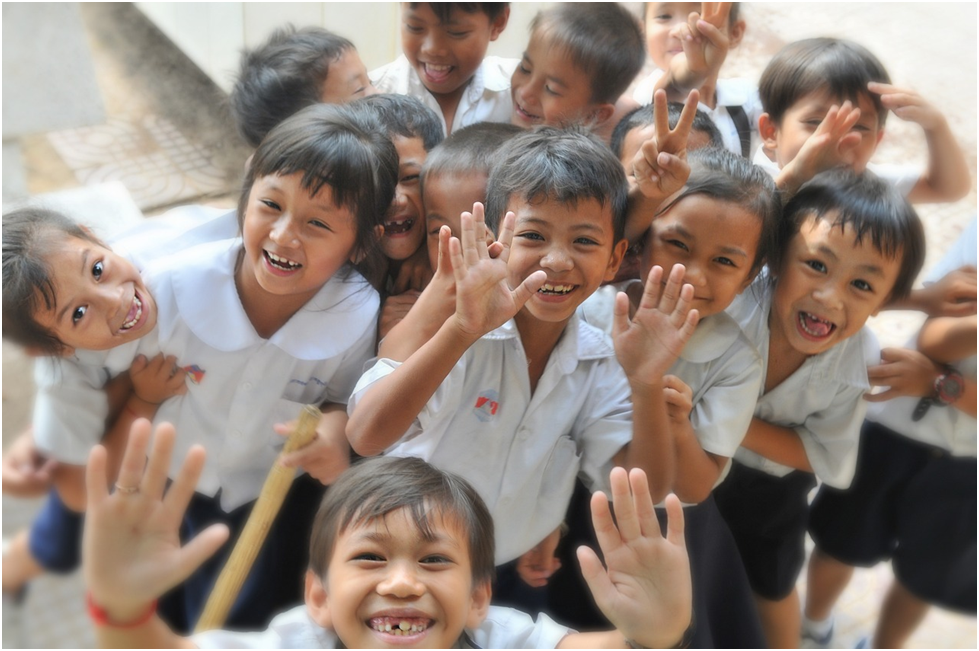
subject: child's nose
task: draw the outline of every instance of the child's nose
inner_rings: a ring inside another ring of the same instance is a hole
[[[392,563],[386,577],[377,585],[377,592],[382,595],[388,595],[403,599],[420,596],[425,592],[425,585],[419,578],[414,568],[409,568],[404,564]]]
[[[683,279],[683,283],[692,285],[696,288],[706,285],[706,275],[701,265],[697,262],[688,260],[685,264],[685,271]],[[664,270],[664,278],[669,271]]]
[[[270,233],[270,239],[277,244],[286,245],[292,245],[298,242],[295,220],[292,219],[290,215],[284,213],[275,223]]]
[[[436,32],[439,30],[429,30],[422,43],[422,52],[427,55],[431,56],[436,55],[441,55],[445,53],[445,40]]]
[[[822,305],[831,309],[838,309],[841,305],[841,289],[834,283],[825,283],[816,288],[813,294],[814,299]]]
[[[541,266],[546,269],[557,271],[567,271],[574,267],[572,256],[562,247],[555,246],[548,249],[541,260]]]

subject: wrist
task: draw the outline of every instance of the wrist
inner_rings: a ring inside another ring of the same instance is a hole
[[[154,600],[148,603],[137,603],[124,606],[105,607],[94,597],[92,591],[88,590],[85,597],[89,616],[95,625],[113,628],[126,629],[139,627],[147,623],[156,612],[158,601]]]
[[[141,397],[133,390],[126,403],[125,409],[131,414],[137,417],[141,417],[152,418],[155,414],[156,410],[161,403],[157,402],[153,402]]]

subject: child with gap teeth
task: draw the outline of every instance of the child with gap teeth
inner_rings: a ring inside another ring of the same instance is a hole
[[[879,346],[865,322],[889,301],[907,296],[924,260],[924,232],[916,212],[894,188],[872,174],[840,170],[823,173],[804,186],[784,208],[780,258],[771,260],[768,269],[728,309],[763,358],[764,379],[751,422],[726,481],[715,490],[715,499],[736,540],[749,577],[769,647],[797,648],[800,642],[800,608],[795,583],[805,557],[804,540],[808,518],[807,495],[818,479],[833,488],[846,489],[854,476],[859,434],[866,409],[864,395],[871,390],[867,366],[880,364]]]
[[[84,565],[90,611],[96,614],[99,645],[106,648],[679,648],[690,620],[690,578],[683,538],[683,514],[676,497],[667,498],[669,521],[662,535],[644,472],[614,468],[609,477],[615,520],[606,493],[596,493],[590,505],[605,565],[592,548],[580,547],[577,555],[595,599],[616,628],[580,635],[543,615],[536,618],[515,610],[490,605],[494,558],[494,523],[483,500],[468,482],[416,458],[382,457],[363,460],[345,472],[326,494],[313,525],[303,604],[280,614],[261,632],[209,630],[187,638],[177,636],[156,614],[156,598],[186,577],[224,542],[229,533],[223,525],[211,526],[182,547],[177,528],[204,464],[205,451],[199,445],[191,449],[164,496],[176,432],[165,422],[155,430],[150,451],[150,424],[143,419],[134,424],[118,482],[140,490],[107,494],[105,450],[97,446],[89,459],[90,513],[85,530]]]
[[[500,150],[486,190],[488,222],[500,240],[491,246],[486,241],[480,204],[462,218],[462,241],[449,239],[451,267],[455,280],[455,311],[402,362],[382,357],[362,377],[352,397],[347,433],[354,450],[361,455],[417,456],[468,478],[497,518],[496,565],[512,563],[553,533],[561,523],[578,475],[592,489],[602,489],[612,464],[644,468],[651,481],[653,495],[660,501],[672,484],[672,453],[661,379],[696,325],[696,312],[689,309],[691,287],[683,284],[683,268],[655,269],[647,286],[648,299],[632,320],[622,313],[616,321],[615,343],[580,319],[576,310],[591,293],[614,276],[627,245],[624,238],[627,185],[621,164],[603,144],[582,130],[542,127],[513,136]],[[433,317],[411,311],[401,325]]]

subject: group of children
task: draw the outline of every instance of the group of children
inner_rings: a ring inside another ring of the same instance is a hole
[[[82,552],[91,612],[103,644],[131,646],[633,646],[798,646],[803,632],[825,645],[832,634],[832,607],[856,566],[894,555],[897,582],[885,605],[875,644],[899,647],[931,603],[975,613],[975,222],[932,284],[912,290],[924,260],[924,231],[909,201],[955,201],[971,189],[968,167],[942,114],[912,91],[892,86],[883,65],[862,46],[834,38],[790,43],[770,62],[759,83],[718,78],[727,52],[744,38],[746,22],[732,3],[646,3],[639,18],[617,4],[559,4],[537,14],[520,60],[486,57],[487,46],[508,26],[508,3],[402,4],[402,58],[368,75],[351,42],[319,29],[284,29],[246,56],[230,102],[241,134],[255,146],[235,212],[175,211],[107,245],[62,214],[28,208],[3,217],[3,335],[38,356],[34,428],[6,455],[4,483],[42,483],[39,458],[58,460],[45,510],[4,559],[4,590],[17,589],[36,571],[77,566],[81,515],[87,512]],[[229,617],[228,628],[265,633],[210,632],[187,638],[231,545],[222,543],[241,529],[303,403],[322,409],[313,443],[279,461],[301,471]],[[870,164],[889,111],[922,125],[930,161],[925,172]],[[930,317],[910,348],[880,350],[865,321],[882,309],[898,306],[925,309]],[[804,612],[795,589],[808,529],[815,540]],[[648,54],[659,69],[626,96]],[[868,401],[896,406],[865,417]],[[579,636],[549,618],[598,632]],[[810,518],[808,495],[821,482]]]

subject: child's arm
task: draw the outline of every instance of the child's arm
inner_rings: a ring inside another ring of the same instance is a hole
[[[393,328],[405,318],[420,296],[420,292],[415,290],[408,290],[396,295],[388,295],[383,301],[378,321],[378,341],[382,340],[390,333]]]
[[[655,131],[654,136],[644,143],[634,158],[632,174],[636,184],[630,188],[629,203],[624,237],[632,244],[638,241],[649,227],[659,207],[665,199],[681,189],[689,177],[690,169],[686,162],[687,142],[696,113],[699,99],[699,92],[693,89],[687,96],[677,126],[671,130],[669,123],[666,93],[658,89],[654,94],[654,107]]]
[[[801,186],[820,172],[851,163],[855,148],[860,142],[860,134],[850,131],[859,119],[861,111],[849,101],[845,101],[840,107],[832,106],[813,134],[808,138],[795,157],[782,168],[776,179],[776,185],[783,195],[783,203],[795,194]],[[761,121],[768,120],[767,116],[762,116]],[[764,127],[760,125],[760,130],[764,132]]]
[[[654,266],[650,271],[640,303],[633,317],[629,319],[629,301],[625,293],[620,292],[616,298],[613,331],[613,340],[617,358],[630,384],[633,406],[633,438],[616,460],[629,468],[636,467],[643,469],[652,480],[654,497],[658,502],[670,491],[674,480],[674,443],[665,401],[663,377],[676,360],[697,326],[698,312],[691,308],[694,287],[682,284],[685,268],[681,265],[674,265],[664,286],[662,267]]]
[[[466,350],[482,336],[508,321],[545,282],[546,272],[537,270],[512,291],[507,283],[508,240],[503,251],[496,259],[491,257],[486,241],[475,236],[477,228],[472,215],[464,214],[462,218],[462,242],[453,237],[450,241],[450,253],[456,284],[456,310],[429,340],[389,375],[377,381],[363,396],[354,409],[347,427],[347,436],[354,450],[364,456],[378,454],[394,443],[404,434]],[[504,219],[504,231],[512,234],[514,215],[508,212]]]
[[[975,266],[964,266],[946,273],[941,279],[922,288],[914,290],[906,299],[889,303],[885,309],[907,309],[921,311],[931,317],[953,317],[975,315],[977,310],[977,275]]]
[[[698,504],[708,497],[726,465],[728,458],[704,450],[691,423],[688,421],[676,423],[673,429],[674,443],[676,454],[676,475],[673,489],[679,499],[687,503]]]
[[[673,34],[682,42],[683,52],[672,57],[669,69],[657,80],[656,88],[666,90],[668,101],[682,101],[691,90],[706,90],[710,95],[703,98],[713,107],[714,101],[714,86],[730,46],[730,39],[725,31],[732,3],[728,2],[709,3],[704,2],[702,16],[695,12],[690,14],[687,22],[674,29]],[[708,83],[712,84],[710,88],[702,88]]]
[[[864,396],[868,402],[879,402],[903,396],[921,397],[932,396],[934,392],[934,383],[943,370],[942,366],[934,362],[919,351],[898,348],[881,350],[882,364],[868,368],[868,375],[873,386],[887,386],[888,390]],[[977,402],[976,381],[971,378],[963,378],[963,387],[961,396],[950,406],[975,419],[977,411]],[[972,316],[973,340],[970,344],[966,343],[963,357],[975,354],[975,317]],[[971,353],[967,350],[971,344]]]
[[[742,444],[743,447],[780,464],[808,472],[813,472],[805,447],[798,433],[792,428],[775,425],[757,418],[753,418]]]
[[[350,464],[350,446],[345,433],[348,420],[345,405],[328,403],[321,407],[322,414],[316,429],[316,439],[301,449],[285,456],[281,461],[285,467],[301,468],[324,485],[331,485]],[[296,425],[296,421],[285,424],[278,424],[274,426],[276,433],[286,438],[291,435]]]
[[[932,318],[925,322],[918,336],[918,350],[932,360],[945,364],[961,360],[967,357],[975,356],[977,351],[977,317],[975,313],[969,316]]]
[[[591,502],[592,516],[599,544],[605,560],[605,569],[594,550],[581,546],[577,552],[583,575],[598,606],[615,627],[616,631],[568,635],[557,648],[676,648],[690,624],[692,607],[692,590],[689,564],[683,534],[683,512],[675,495],[667,497],[668,524],[666,538],[662,536],[645,475],[641,470],[634,469],[627,474],[622,468],[614,468],[610,478],[615,516],[614,521],[605,494],[600,492],[594,494]]]
[[[175,433],[171,424],[161,424],[156,430],[149,459],[146,455],[150,437],[150,423],[141,419],[133,423],[116,486],[126,489],[108,493],[105,449],[98,445],[91,453],[86,476],[89,502],[83,537],[83,570],[91,601],[110,623],[97,626],[98,641],[102,648],[192,648],[190,641],[173,633],[154,611],[157,598],[183,581],[224,543],[229,531],[224,525],[212,525],[181,548],[179,537],[179,527],[204,463],[205,452],[201,446],[191,448],[181,470],[164,496]]]
[[[27,498],[43,496],[50,488],[52,479],[51,474],[57,462],[42,455],[34,444],[32,431],[30,428],[20,434],[3,454],[2,461],[2,490],[5,495]]]
[[[964,154],[941,111],[926,101],[916,91],[876,82],[870,82],[867,89],[880,96],[883,107],[890,110],[900,119],[917,123],[924,130],[929,154],[928,168],[908,195],[908,200],[913,203],[950,202],[963,198],[971,190],[972,180]]]

